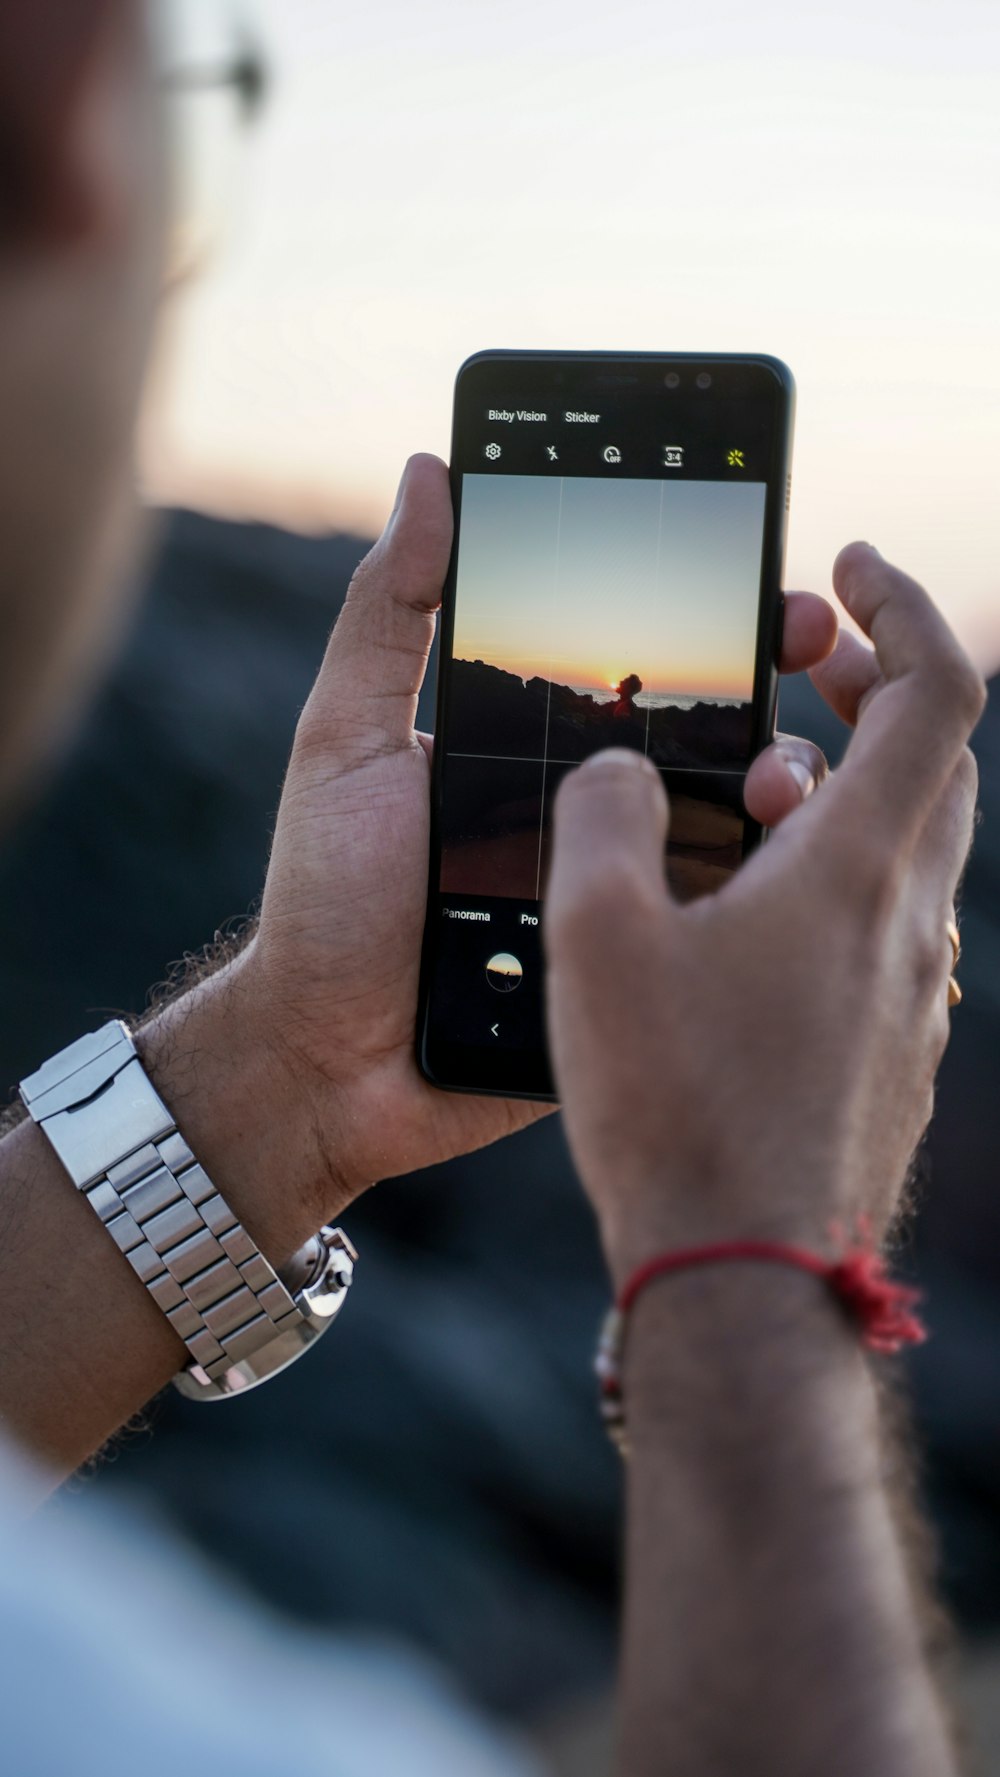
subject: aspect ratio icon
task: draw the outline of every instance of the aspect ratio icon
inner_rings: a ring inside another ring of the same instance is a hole
[[[603,459],[606,464],[613,465],[619,465],[622,460],[621,451],[616,445],[608,445],[603,452]]]
[[[484,455],[489,461],[494,462],[498,460],[502,453],[501,448],[496,442],[491,442],[484,447]]]
[[[674,446],[663,446],[663,467],[682,469],[684,465],[684,447]]]

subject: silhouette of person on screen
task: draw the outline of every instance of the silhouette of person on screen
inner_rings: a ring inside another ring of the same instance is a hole
[[[636,714],[634,699],[643,689],[642,681],[636,673],[630,673],[614,688],[617,701],[613,707],[613,715],[615,719],[634,718]]]

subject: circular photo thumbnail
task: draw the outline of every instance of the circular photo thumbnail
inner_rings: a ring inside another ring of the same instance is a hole
[[[502,993],[513,992],[521,983],[523,975],[522,963],[513,954],[500,952],[493,955],[486,964],[486,973],[488,982],[493,989]]]

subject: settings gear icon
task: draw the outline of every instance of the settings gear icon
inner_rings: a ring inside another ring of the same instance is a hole
[[[496,442],[492,442],[484,448],[484,454],[488,460],[495,461],[501,457],[501,448]]]

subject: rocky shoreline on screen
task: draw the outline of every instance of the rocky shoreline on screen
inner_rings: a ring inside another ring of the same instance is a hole
[[[451,667],[446,739],[450,752],[576,762],[612,744],[643,750],[658,767],[744,771],[750,761],[752,703],[696,703],[689,707],[673,706],[650,708],[604,701],[539,676],[527,680],[487,662],[455,659]]]

